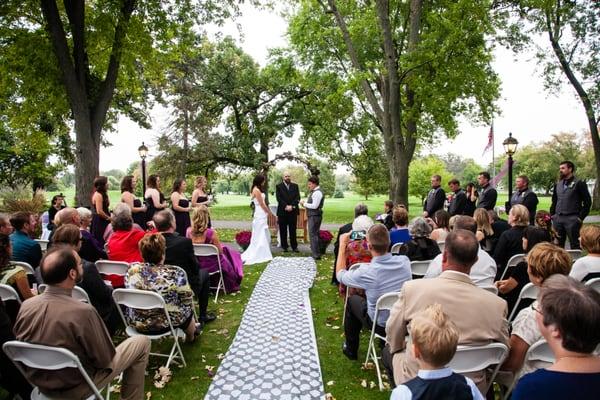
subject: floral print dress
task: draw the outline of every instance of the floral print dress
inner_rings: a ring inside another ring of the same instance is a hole
[[[184,270],[174,266],[133,263],[129,269],[125,281],[125,288],[153,291],[161,295],[165,301],[168,314],[174,328],[180,327],[185,328],[184,324],[190,319],[193,311],[193,293],[188,281]],[[169,325],[163,311],[159,309],[142,310],[136,309],[128,309],[128,322],[141,332],[165,332],[169,330]]]

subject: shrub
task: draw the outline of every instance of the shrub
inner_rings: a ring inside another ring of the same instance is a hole
[[[333,194],[333,198],[344,198],[344,192],[342,190],[338,189],[336,189]]]
[[[35,194],[31,197],[31,191],[25,187],[18,187],[14,189],[6,189],[0,190],[0,197],[1,203],[0,210],[7,213],[12,213],[22,211],[31,212],[37,214],[42,212],[47,209],[46,205],[45,194],[44,190],[37,190]]]

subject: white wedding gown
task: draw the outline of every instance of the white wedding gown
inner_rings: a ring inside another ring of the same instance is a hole
[[[244,264],[254,264],[272,260],[272,255],[270,246],[271,240],[270,234],[268,226],[267,215],[258,202],[256,198],[252,199],[254,206],[254,217],[252,223],[252,234],[250,243],[248,248],[242,253],[241,257]],[[265,195],[263,192],[262,195],[264,200]]]

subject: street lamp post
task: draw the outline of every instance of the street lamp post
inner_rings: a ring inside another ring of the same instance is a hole
[[[138,152],[141,159],[142,175],[142,186],[143,184],[142,198],[146,197],[145,196],[146,188],[146,164],[145,160],[147,156],[148,152],[148,148],[144,145],[144,142],[142,142],[142,145],[138,148]]]
[[[518,143],[516,139],[512,137],[512,133],[509,133],[509,137],[504,140],[503,143],[504,150],[508,157],[508,200],[505,207],[507,213],[510,209],[510,204],[512,196],[513,174],[513,156],[517,149]]]

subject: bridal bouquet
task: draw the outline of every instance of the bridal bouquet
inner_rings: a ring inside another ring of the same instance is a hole
[[[250,231],[239,231],[235,236],[235,240],[240,247],[245,250],[249,246],[251,239],[251,235],[252,235]]]

